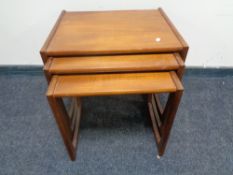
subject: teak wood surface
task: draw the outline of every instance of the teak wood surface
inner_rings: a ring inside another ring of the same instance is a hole
[[[156,10],[136,10],[114,11],[84,12],[69,12],[63,11],[41,50],[41,55],[45,64],[49,56],[69,56],[92,55],[108,55],[121,54],[144,53],[175,52],[177,51],[181,53],[182,59],[185,60],[188,47],[186,43],[161,8]]]
[[[169,72],[164,72],[160,73],[144,73],[110,74],[83,75],[54,76],[53,78],[57,82],[50,85],[47,95],[52,94],[57,97],[74,96],[86,96],[107,95],[130,94],[160,93],[165,92],[174,92],[177,90],[173,80]]]
[[[50,58],[48,62],[47,62],[45,66],[45,70],[50,74],[67,74],[88,73],[93,73],[116,72],[133,72],[156,71],[164,71],[177,70],[181,66],[183,66],[183,61],[178,55],[178,57],[174,54],[140,54],[136,55],[126,55],[104,56],[97,56],[75,57],[66,57]]]
[[[161,157],[164,153],[171,128],[179,105],[183,90],[181,81],[185,68],[184,64],[188,50],[188,45],[162,9],[161,8],[153,10],[136,10],[114,11],[84,12],[69,12],[63,11],[49,35],[40,52],[45,65],[44,69],[49,85],[47,93],[49,103],[57,123],[66,147],[71,159],[75,161],[81,111],[81,104],[79,96],[111,95],[124,94],[148,94],[148,105],[154,133],[158,148],[158,153]],[[71,111],[67,112],[62,100],[63,96],[72,97],[73,101]],[[161,106],[158,93],[165,92],[169,93],[168,100],[165,106]]]

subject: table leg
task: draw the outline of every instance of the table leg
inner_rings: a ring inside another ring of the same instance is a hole
[[[154,133],[158,149],[158,155],[161,156],[163,155],[165,150],[170,133],[175,117],[180,101],[182,96],[183,90],[176,90],[178,91],[169,94],[168,100],[162,114],[160,115],[161,114],[157,111],[160,111],[159,107],[157,105],[153,105],[153,94],[150,94],[148,100],[148,104],[150,115],[151,120]],[[160,121],[158,121],[158,119],[163,119]],[[161,121],[161,125],[160,123]]]
[[[76,156],[76,152],[77,140],[78,135],[81,112],[81,103],[79,99],[78,101],[79,101],[78,105],[79,104],[78,108],[80,111],[79,111],[77,116],[72,116],[75,118],[74,121],[74,128],[72,132],[71,126],[72,122],[69,117],[64,104],[61,97],[57,97],[49,96],[47,98],[53,113],[58,126],[63,139],[65,145],[71,159],[71,160],[75,160]]]

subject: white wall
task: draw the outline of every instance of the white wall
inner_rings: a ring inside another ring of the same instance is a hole
[[[37,1],[29,0],[1,0],[0,5],[0,65],[41,65],[42,63],[39,53],[39,51],[49,32],[53,26],[59,14],[62,9],[76,11],[97,10],[142,9],[150,9],[162,7],[176,26],[190,46],[190,51],[188,55],[187,62],[187,66],[212,67],[233,67],[233,0],[194,0],[196,1],[186,0],[41,0]]]

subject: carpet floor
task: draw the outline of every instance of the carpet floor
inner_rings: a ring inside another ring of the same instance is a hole
[[[45,96],[47,85],[43,75],[39,74],[31,75],[15,74],[17,75],[0,75],[0,175],[103,175],[107,174],[116,175],[200,175],[204,174],[219,175],[233,175],[233,76],[201,76],[189,75],[184,77],[184,81],[185,91],[172,130],[165,154],[159,161],[156,157],[157,151],[154,137],[148,117],[148,113],[146,103],[144,96],[127,96],[89,97],[83,99],[83,109],[77,155],[77,160],[72,163],[69,159]]]

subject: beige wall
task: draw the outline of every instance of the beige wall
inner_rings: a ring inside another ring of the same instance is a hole
[[[0,65],[41,65],[42,62],[40,58],[39,51],[43,43],[62,9],[75,11],[98,10],[141,9],[150,9],[162,7],[190,45],[190,51],[187,60],[187,66],[210,67],[233,67],[233,0],[197,0],[193,1],[183,0],[42,0],[38,1],[28,0],[1,0],[0,5]]]

